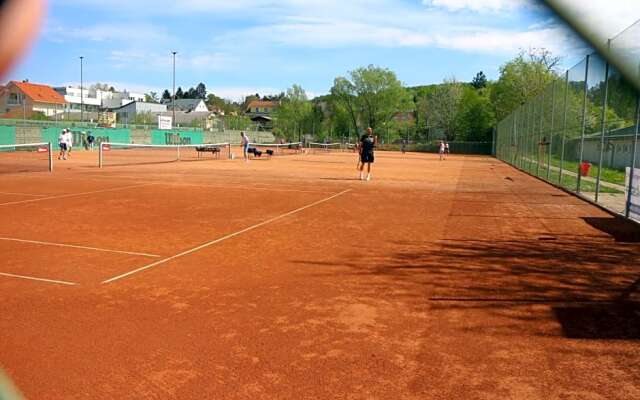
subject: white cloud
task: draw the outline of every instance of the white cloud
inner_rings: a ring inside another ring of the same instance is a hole
[[[529,0],[423,0],[423,4],[428,6],[439,7],[452,11],[470,10],[476,12],[488,12],[509,11],[526,6],[531,6],[534,4]]]

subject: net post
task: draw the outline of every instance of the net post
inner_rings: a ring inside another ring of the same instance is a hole
[[[181,159],[181,155],[180,151],[181,145],[177,145],[177,160],[180,161]]]
[[[227,143],[228,153],[228,159],[231,159],[232,158],[231,147],[231,143]]]
[[[103,142],[100,142],[99,145],[99,158],[98,167],[101,168],[103,167]]]
[[[52,149],[53,151],[52,143],[50,142],[47,143],[48,153],[49,171],[49,172],[53,172],[53,156]]]

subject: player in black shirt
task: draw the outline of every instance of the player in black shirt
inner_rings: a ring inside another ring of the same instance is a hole
[[[360,170],[360,179],[363,180],[364,178],[363,173],[365,162],[367,165],[367,175],[366,179],[368,182],[371,178],[371,165],[374,161],[374,149],[377,142],[377,138],[373,134],[372,128],[369,127],[366,134],[361,137],[358,145],[359,147],[360,159],[361,163]]]

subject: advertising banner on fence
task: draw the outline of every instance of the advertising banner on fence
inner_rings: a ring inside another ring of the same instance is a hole
[[[170,116],[158,116],[158,129],[163,130],[171,130],[172,128],[172,117]]]
[[[630,186],[631,192],[629,195],[629,217],[635,220],[640,221],[640,169],[634,167],[633,177],[633,181],[631,185],[629,185],[629,181],[631,176],[631,169],[627,166],[626,173],[625,186],[628,192]]]

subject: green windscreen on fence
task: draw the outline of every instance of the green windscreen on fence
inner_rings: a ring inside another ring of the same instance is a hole
[[[190,144],[203,144],[203,132],[180,131],[170,130],[171,131],[159,130],[153,130],[151,134],[151,144],[163,145]]]
[[[129,129],[90,128],[71,128],[73,139],[73,146],[77,148],[82,148],[84,144],[84,139],[91,133],[95,138],[96,143],[106,142],[127,143],[131,143],[131,135]],[[42,128],[42,142],[51,142],[55,149],[59,149],[58,140],[62,128]]]
[[[15,144],[16,142],[16,128],[11,126],[0,126],[0,145],[6,145]]]

